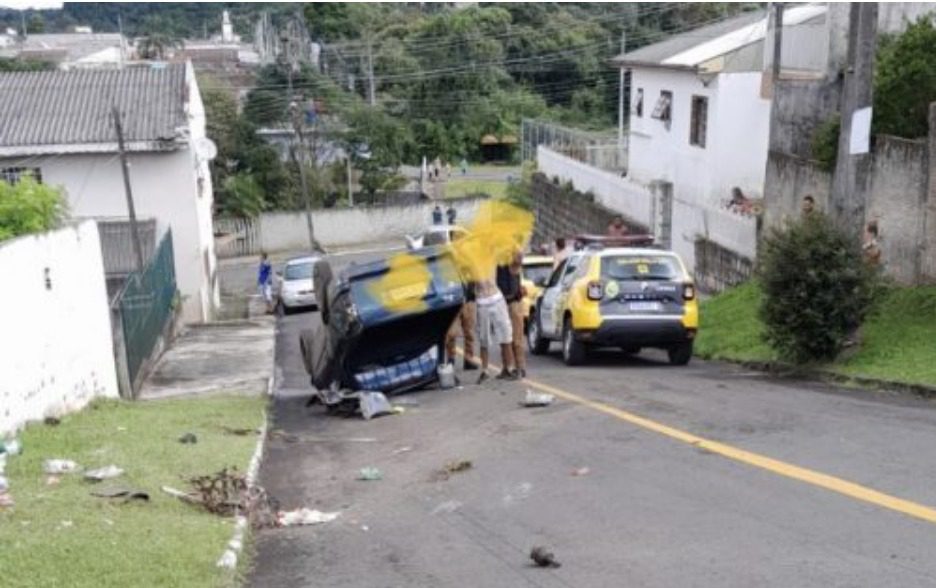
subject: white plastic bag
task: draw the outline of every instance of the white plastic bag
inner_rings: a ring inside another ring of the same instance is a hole
[[[359,406],[363,417],[367,420],[369,420],[377,416],[393,413],[393,408],[384,394],[380,392],[374,392],[362,391],[359,395]]]

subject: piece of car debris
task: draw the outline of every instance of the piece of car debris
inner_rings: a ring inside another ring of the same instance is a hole
[[[378,468],[374,467],[365,467],[360,469],[357,479],[363,481],[377,481],[382,480],[382,472]]]
[[[441,481],[449,479],[452,474],[467,471],[473,467],[472,461],[468,460],[455,460],[449,462],[441,469],[435,472],[432,480]]]
[[[557,568],[561,567],[561,563],[556,559],[553,553],[543,546],[535,546],[530,553],[530,557],[537,567],[542,567]]]
[[[240,436],[246,436],[252,434],[257,434],[257,428],[234,428],[226,426],[222,427],[226,434]]]
[[[571,475],[577,477],[587,476],[590,472],[590,468],[586,467],[581,467],[572,471]]]
[[[525,397],[521,405],[525,407],[542,407],[551,405],[555,401],[555,396],[551,394],[537,393],[527,389]]]
[[[112,464],[108,466],[85,472],[84,477],[87,480],[96,482],[121,476],[124,472],[124,470],[115,465]]]
[[[178,438],[178,441],[183,444],[196,444],[198,440],[196,435],[194,433],[188,432]]]
[[[150,500],[149,494],[144,491],[130,488],[120,487],[114,487],[110,488],[103,488],[90,492],[92,496],[111,499],[121,499],[126,502],[137,500],[147,502]]]
[[[48,474],[61,474],[74,472],[80,469],[80,466],[75,462],[71,460],[57,459],[49,459],[44,461],[43,468],[44,472]]]
[[[303,507],[292,511],[280,511],[277,515],[276,525],[282,527],[320,524],[334,521],[340,514],[340,512],[335,512],[329,513]]]

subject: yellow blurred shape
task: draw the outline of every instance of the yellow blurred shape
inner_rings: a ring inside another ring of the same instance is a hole
[[[423,310],[427,307],[424,298],[430,286],[432,276],[423,258],[406,253],[399,253],[388,259],[389,271],[382,277],[368,286],[369,294],[376,300],[380,301],[384,307],[393,312],[414,312]]]
[[[467,227],[471,236],[454,241],[451,245],[457,264],[467,279],[475,281],[494,279],[497,265],[509,263],[514,253],[523,250],[528,242],[532,232],[534,221],[532,213],[501,200],[487,200],[482,202],[474,219]]]

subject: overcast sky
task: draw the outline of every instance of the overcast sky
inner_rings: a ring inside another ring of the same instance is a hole
[[[54,9],[61,8],[64,3],[60,1],[38,0],[0,0],[0,7],[8,8],[21,9],[33,8],[34,9]]]

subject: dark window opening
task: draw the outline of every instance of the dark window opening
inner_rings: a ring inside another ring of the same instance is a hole
[[[671,91],[662,91],[651,116],[666,123],[668,129],[671,122],[672,105],[673,95]]]
[[[691,112],[690,133],[689,144],[704,148],[706,145],[707,119],[707,98],[700,96],[693,96],[691,103]]]
[[[636,96],[634,108],[634,112],[637,117],[642,117],[643,115],[644,92],[642,88],[637,88]]]
[[[0,169],[0,179],[11,184],[16,184],[25,177],[30,176],[38,183],[42,183],[42,176],[39,168],[21,167],[9,167]]]

